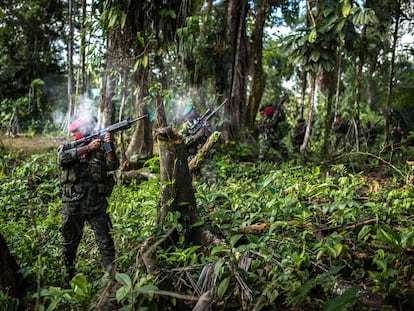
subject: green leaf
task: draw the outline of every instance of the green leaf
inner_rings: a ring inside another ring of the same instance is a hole
[[[358,290],[359,292],[359,288],[360,287],[356,286],[348,290],[341,295],[329,301],[325,306],[323,310],[324,311],[330,311],[347,310],[355,304],[357,300]]]
[[[225,293],[226,292],[230,282],[230,277],[226,277],[219,285],[217,291],[217,295],[219,299],[222,299]]]
[[[212,249],[211,254],[212,256],[216,255],[221,254],[221,253],[226,255],[230,254],[230,249],[224,246],[220,246],[222,245],[218,246],[217,246]]]
[[[308,38],[308,42],[310,43],[314,43],[316,41],[317,37],[317,33],[316,29],[313,29],[309,35]]]
[[[235,245],[240,239],[243,235],[244,234],[235,234],[237,235],[233,235],[230,239],[230,244],[233,248]]]
[[[124,273],[117,273],[115,277],[116,280],[123,285],[126,286],[132,287],[132,282],[129,275],[128,275]]]
[[[342,14],[344,18],[347,18],[351,12],[352,6],[351,2],[349,1],[345,1],[345,2],[342,7]]]
[[[116,295],[116,300],[119,302],[123,300],[127,296],[130,291],[131,288],[126,286],[123,286],[117,290]]]
[[[217,261],[214,266],[214,272],[216,276],[220,276],[221,272],[221,269],[223,265],[225,262],[225,261],[220,259],[220,260]]]
[[[369,225],[364,225],[361,229],[358,234],[358,240],[363,240],[371,230],[371,226]]]
[[[72,284],[77,286],[83,293],[87,293],[87,280],[85,275],[81,274],[77,274],[72,280],[71,282]]]
[[[259,237],[255,235],[251,234],[246,234],[246,238],[250,241],[248,242],[256,244],[259,242]]]

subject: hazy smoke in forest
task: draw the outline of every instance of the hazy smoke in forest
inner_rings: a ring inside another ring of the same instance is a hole
[[[172,106],[172,116],[173,122],[178,124],[181,123],[183,117],[183,113],[185,109],[188,105],[192,104],[192,98],[188,95],[181,95],[176,98],[175,99],[175,104],[173,108]]]
[[[59,125],[62,130],[67,131],[71,123],[75,120],[79,118],[85,119],[89,122],[94,122],[96,127],[97,119],[98,115],[97,114],[97,109],[96,104],[93,100],[89,98],[87,94],[84,94],[79,97],[79,102],[76,104],[74,116],[70,119],[69,114],[69,110],[65,113],[59,110],[52,113],[52,116],[54,124]]]
[[[74,120],[78,118],[82,118],[83,119],[88,121],[86,122],[94,122],[96,127],[98,118],[97,109],[95,103],[92,99],[89,98],[87,94],[82,94],[79,99],[79,102],[76,108]]]

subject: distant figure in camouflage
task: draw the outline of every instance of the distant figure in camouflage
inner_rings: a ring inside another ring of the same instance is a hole
[[[261,116],[259,128],[261,133],[260,146],[260,152],[259,159],[263,161],[264,160],[270,160],[268,155],[270,150],[272,148],[278,151],[283,161],[288,161],[288,150],[286,146],[282,141],[282,136],[278,127],[280,123],[286,120],[286,116],[282,105],[277,110],[271,105],[267,105],[261,113]]]
[[[302,144],[305,136],[306,130],[306,124],[305,119],[301,118],[297,120],[297,123],[291,132],[291,141],[292,147],[294,152],[300,152],[300,147]]]
[[[401,142],[403,137],[404,137],[405,133],[404,129],[399,125],[397,125],[397,126],[393,128],[391,135],[392,140],[393,144],[395,144]]]
[[[111,195],[114,184],[113,176],[107,173],[116,170],[119,166],[119,161],[113,145],[113,137],[112,133],[106,133],[104,140],[94,139],[87,144],[75,147],[70,143],[64,143],[58,147],[58,165],[62,190],[62,225],[60,229],[63,239],[63,254],[66,273],[64,288],[69,288],[69,282],[75,274],[75,259],[77,250],[82,237],[84,226],[86,222],[94,229],[96,242],[101,254],[101,258],[106,272],[110,274],[114,271],[115,250],[114,243],[111,233],[112,227],[110,218],[106,211],[108,204],[107,198]],[[83,118],[79,118],[72,123],[69,130],[72,134],[75,141],[91,135],[96,121]],[[104,143],[109,145],[108,152],[104,148]]]
[[[370,121],[366,121],[366,126],[364,134],[366,141],[367,147],[371,147],[375,144],[377,135],[377,129],[375,125],[372,125]]]
[[[335,120],[333,124],[333,130],[335,138],[334,144],[334,148],[335,150],[343,148],[345,145],[345,137],[347,133],[348,127],[347,123],[343,120],[341,114],[338,114],[335,116]]]
[[[215,130],[208,122],[200,128],[196,133],[192,133],[191,128],[194,125],[199,121],[201,116],[199,112],[192,104],[186,107],[183,113],[183,118],[185,121],[184,127],[182,131],[184,138],[184,142],[186,146],[187,154],[187,159],[189,163],[196,156],[198,152],[204,145]],[[205,157],[193,176],[200,178],[207,183],[211,185],[217,180],[217,176],[214,170],[211,162],[212,154],[211,155],[212,150],[210,150],[207,157]]]

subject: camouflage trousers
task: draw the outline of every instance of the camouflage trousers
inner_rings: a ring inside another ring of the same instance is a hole
[[[84,214],[77,213],[75,214],[70,212],[74,210],[72,204],[63,204],[62,209],[62,225],[60,229],[63,239],[63,249],[64,261],[66,268],[73,268],[77,250],[81,240],[84,226],[87,221],[94,231],[96,243],[101,254],[103,263],[105,267],[109,266],[115,259],[115,251],[114,242],[110,232],[112,230],[112,226],[110,218],[106,211],[107,203],[105,202],[102,207],[100,212]]]
[[[268,155],[271,148],[275,149],[280,155],[283,161],[287,161],[288,159],[288,150],[286,145],[279,139],[262,139],[260,146],[260,150],[259,159],[262,160],[273,160],[268,158]]]

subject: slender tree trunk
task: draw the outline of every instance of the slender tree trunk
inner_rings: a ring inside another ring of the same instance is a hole
[[[299,115],[301,119],[302,118],[304,117],[304,111],[306,94],[307,84],[307,73],[303,64],[301,67],[302,68],[301,75],[301,103]]]
[[[127,66],[123,66],[121,76],[122,76],[121,83],[122,84],[121,99],[118,118],[118,122],[122,121],[124,118],[124,112],[128,95],[128,90],[129,90],[128,86],[129,82],[128,76],[128,68]],[[123,138],[123,134],[122,131],[119,135],[120,157],[120,161],[123,167],[125,162],[127,161]]]
[[[308,104],[307,125],[307,126],[304,139],[300,149],[301,154],[305,154],[306,152],[308,143],[309,143],[312,124],[313,119],[314,107],[314,102],[316,83],[316,73],[312,72],[311,74],[310,81],[310,91]]]
[[[357,76],[355,82],[355,102],[354,106],[355,112],[355,116],[354,116],[356,120],[359,120],[360,116],[360,111],[361,89],[361,84],[363,73],[363,67],[365,62],[366,44],[365,45],[366,37],[366,26],[364,26],[362,31],[361,38],[361,44],[359,54],[358,69]]]
[[[251,65],[251,74],[252,80],[250,90],[250,95],[248,103],[245,123],[249,130],[253,130],[255,119],[261,100],[265,85],[266,77],[263,70],[262,60],[263,56],[262,52],[263,48],[263,31],[266,18],[266,11],[267,13],[266,3],[262,2],[262,5],[256,8],[256,17],[252,35],[252,44],[250,50],[251,56],[248,58],[252,60]]]
[[[145,159],[149,158],[153,156],[153,147],[152,124],[150,118],[146,118],[137,124],[136,124],[134,133],[128,146],[126,153],[126,156],[129,162],[131,157],[135,156],[139,159]],[[138,116],[149,114],[147,104],[144,100],[145,97],[148,96],[147,90],[148,88],[148,84],[147,80],[149,76],[149,72],[145,70],[141,70],[135,74],[133,78],[133,88],[138,91],[133,92],[136,93],[135,98],[135,105]]]
[[[86,94],[88,91],[88,85],[86,69],[86,34],[85,25],[88,17],[86,12],[87,4],[86,0],[82,0],[82,20],[80,34],[81,32],[81,47],[83,47],[80,52],[80,57],[81,85],[80,94]]]
[[[385,141],[385,145],[388,144],[389,138],[389,134],[391,119],[391,105],[393,86],[394,76],[395,56],[396,50],[396,46],[398,38],[399,25],[401,13],[401,0],[396,0],[396,8],[395,25],[393,35],[393,39],[391,51],[391,59],[389,72],[388,83],[386,105],[384,112],[384,118],[385,124],[384,129]]]
[[[68,38],[68,77],[67,92],[68,96],[69,116],[70,121],[76,113],[74,104],[73,99],[73,75],[74,77],[73,70],[73,48],[74,26],[74,21],[73,8],[74,0],[68,0],[68,6],[69,4],[68,11],[69,31]]]
[[[247,1],[230,0],[227,2],[226,15],[226,32],[227,56],[232,64],[226,67],[231,69],[228,71],[227,84],[230,88],[228,91],[229,97],[229,103],[225,107],[225,116],[229,116],[229,120],[225,120],[223,134],[224,140],[235,140],[239,138],[244,117],[246,101],[246,90],[247,86],[246,81],[248,75],[247,60],[246,18],[247,12]]]
[[[337,71],[336,86],[335,105],[334,112],[336,115],[339,111],[339,107],[340,89],[341,84],[342,68],[342,49],[341,44],[338,48],[337,59]],[[331,117],[330,122],[331,124],[333,120],[332,116],[328,116]]]

